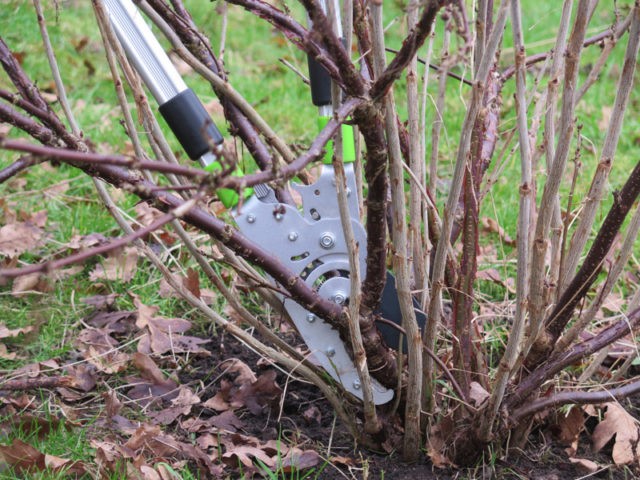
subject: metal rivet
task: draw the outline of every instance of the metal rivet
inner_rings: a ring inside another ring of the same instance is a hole
[[[283,219],[283,215],[280,213],[276,213],[274,216],[277,221],[281,221]]]
[[[292,242],[297,240],[298,238],[298,233],[296,232],[290,232],[288,235],[288,240]]]
[[[256,218],[254,214],[249,214],[246,219],[248,223],[254,223],[256,220]]]
[[[345,303],[346,299],[345,293],[339,292],[335,294],[334,294],[332,300],[333,298],[334,303],[341,305]]]
[[[328,357],[332,357],[334,356],[336,352],[334,347],[327,347],[326,351],[325,352]]]
[[[324,233],[320,238],[320,243],[321,247],[327,249],[331,249],[335,244],[335,240],[334,236],[330,233]]]
[[[359,390],[361,387],[360,381],[358,380],[354,380],[352,385],[355,390]]]
[[[309,323],[311,323],[315,322],[316,318],[315,314],[309,313],[306,318]]]

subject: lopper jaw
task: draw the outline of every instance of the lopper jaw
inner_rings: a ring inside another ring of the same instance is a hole
[[[274,254],[281,262],[296,273],[323,298],[342,305],[347,304],[350,290],[350,275],[349,252],[342,228],[335,188],[335,178],[332,166],[323,165],[320,176],[314,184],[306,186],[292,185],[302,198],[302,213],[290,205],[263,201],[255,195],[243,204],[241,212],[235,211],[236,222],[243,234]],[[310,351],[314,360],[348,391],[362,400],[362,391],[356,367],[337,331],[327,323],[288,298],[282,297],[284,307]],[[366,233],[359,220],[355,176],[352,164],[346,164],[345,171],[347,180],[348,202],[354,236],[359,245],[366,246]],[[393,391],[373,381],[373,399],[376,404],[385,404],[393,398]],[[360,253],[358,260],[361,272],[366,270],[365,253]]]

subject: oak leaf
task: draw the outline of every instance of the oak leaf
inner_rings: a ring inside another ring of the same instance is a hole
[[[596,427],[592,435],[593,447],[594,452],[598,452],[615,436],[612,455],[613,461],[617,464],[628,464],[633,462],[636,458],[637,454],[635,450],[638,443],[639,437],[638,426],[635,419],[623,408],[618,403],[608,403],[604,404],[607,408],[604,418]]]

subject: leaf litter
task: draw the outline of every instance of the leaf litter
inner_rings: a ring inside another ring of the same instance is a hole
[[[241,418],[248,415],[258,417],[276,412],[283,392],[273,368],[265,366],[256,371],[240,358],[229,358],[217,364],[218,380],[208,387],[199,382],[184,381],[169,373],[199,358],[205,358],[212,353],[202,347],[209,341],[187,335],[192,323],[184,318],[167,318],[160,315],[156,307],[145,304],[133,295],[134,310],[116,310],[117,295],[98,295],[82,301],[94,309],[81,321],[84,326],[74,340],[71,364],[62,358],[27,365],[12,372],[12,376],[38,382],[64,372],[65,385],[49,390],[49,396],[29,397],[23,394],[2,396],[2,432],[13,432],[18,427],[7,419],[20,419],[21,425],[26,422],[45,438],[53,428],[83,428],[94,453],[93,459],[74,459],[58,457],[39,450],[28,440],[14,440],[0,447],[1,461],[19,475],[45,470],[76,478],[97,468],[103,478],[117,471],[128,478],[171,478],[166,467],[175,470],[188,465],[201,471],[206,479],[232,475],[239,467],[246,476],[268,469],[290,472],[316,467],[323,460],[314,449],[275,439],[271,429],[264,440],[251,433],[255,427]],[[0,338],[15,338],[30,332],[32,327],[10,329],[1,324]],[[307,408],[310,421],[319,422],[323,415],[313,405]],[[58,415],[46,413],[52,408]]]

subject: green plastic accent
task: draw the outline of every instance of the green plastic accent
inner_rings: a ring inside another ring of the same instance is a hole
[[[351,163],[355,161],[355,143],[353,126],[344,124],[341,126],[342,138],[342,146],[343,154],[342,158],[345,163]],[[326,146],[326,153],[322,163],[327,165],[331,165],[334,148],[334,141],[329,141]],[[324,128],[332,117],[320,116],[318,119],[318,125],[320,130]]]
[[[216,192],[220,200],[226,208],[233,208],[238,204],[239,200],[238,192],[232,189],[224,188],[220,188]],[[205,167],[205,170],[211,172],[222,170],[222,167],[219,162],[213,162]],[[253,188],[248,187],[244,189],[244,198],[253,194]],[[237,168],[233,174],[235,176],[242,176],[243,174],[242,169]]]

